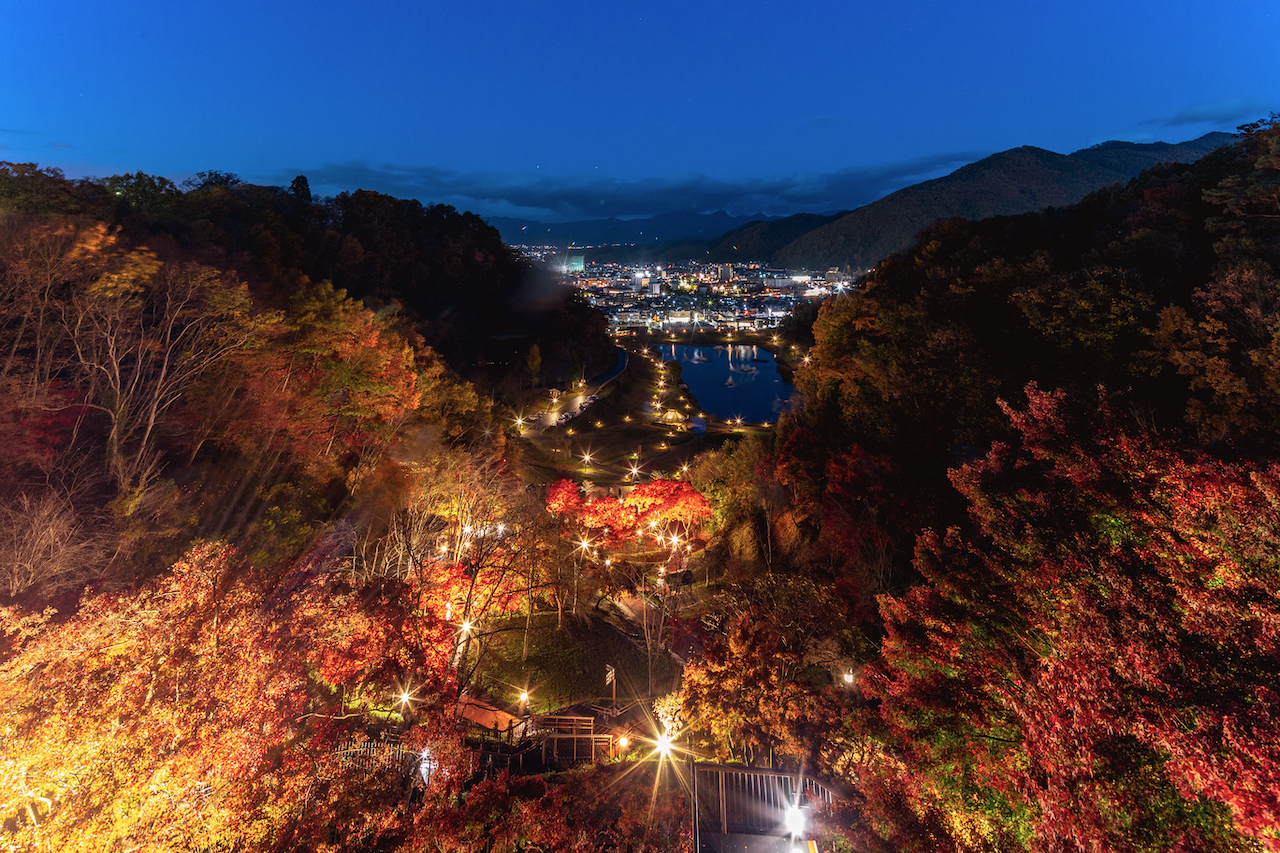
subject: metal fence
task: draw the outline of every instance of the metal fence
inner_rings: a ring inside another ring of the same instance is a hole
[[[333,757],[342,768],[357,767],[366,771],[385,770],[397,771],[408,776],[412,773],[414,784],[429,785],[434,774],[438,767],[438,763],[428,748],[420,751],[408,749],[402,746],[397,735],[384,734],[381,738],[362,741],[350,740],[334,750]]]
[[[776,769],[762,769],[691,762],[694,798],[694,826],[697,842],[696,851],[721,849],[717,840],[729,836],[756,836],[781,837],[787,834],[786,813],[791,806],[798,805],[802,811],[810,812],[815,804],[832,802],[832,791],[819,781],[799,774]]]

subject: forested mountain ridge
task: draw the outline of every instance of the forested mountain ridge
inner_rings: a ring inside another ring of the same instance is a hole
[[[832,267],[860,270],[872,267],[883,257],[908,247],[922,228],[937,220],[956,216],[977,220],[998,215],[1013,215],[1048,207],[1074,204],[1092,191],[1116,182],[1126,182],[1160,161],[1190,162],[1233,140],[1230,134],[1214,133],[1179,144],[1108,142],[1066,155],[1028,146],[1001,152],[965,166],[947,176],[910,186],[855,210],[822,219],[805,214],[769,223],[752,224],[725,235],[710,249],[709,261],[762,260],[788,268],[826,269]]]
[[[772,444],[748,441],[704,459],[695,476],[724,526],[712,546],[749,591],[726,637],[685,673],[684,713],[709,748],[727,754],[736,742],[798,754],[857,788],[846,837],[856,850],[1280,850],[1280,696],[1280,570],[1277,563],[1280,389],[1280,121],[1248,125],[1241,141],[1195,162],[1152,167],[1135,181],[1098,190],[1074,206],[976,222],[950,218],[926,229],[912,248],[881,261],[860,293],[827,299],[816,318],[810,361],[795,374],[803,406],[780,422]],[[849,677],[814,683],[815,664]],[[769,649],[779,664],[761,667],[758,649]]]

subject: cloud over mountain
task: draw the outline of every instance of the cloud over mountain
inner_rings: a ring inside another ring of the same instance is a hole
[[[1233,125],[1264,116],[1275,108],[1274,104],[1268,105],[1256,100],[1241,98],[1229,98],[1213,102],[1192,104],[1172,116],[1146,120],[1141,124],[1168,127],[1174,127],[1194,124]]]

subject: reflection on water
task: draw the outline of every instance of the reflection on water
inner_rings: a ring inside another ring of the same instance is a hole
[[[786,410],[793,386],[783,380],[772,354],[754,345],[734,344],[715,346],[694,346],[669,344],[661,348],[662,359],[680,362],[683,380],[704,412],[725,419],[741,418],[748,423],[776,422],[781,412]]]

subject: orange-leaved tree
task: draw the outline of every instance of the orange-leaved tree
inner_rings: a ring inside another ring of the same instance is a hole
[[[4,613],[9,652],[0,670],[0,717],[5,746],[0,758],[0,812],[6,844],[52,850],[129,849],[144,851],[186,848],[192,841],[241,849],[281,850],[323,842],[335,826],[360,822],[366,835],[399,832],[396,805],[406,793],[396,777],[377,779],[335,756],[335,749],[359,734],[369,710],[405,711],[395,694],[412,688],[414,702],[425,706],[446,688],[451,636],[432,615],[407,608],[389,589],[345,589],[338,576],[304,560],[270,593],[246,578],[242,557],[226,544],[198,545],[164,577],[140,591],[94,598],[66,621]]]

